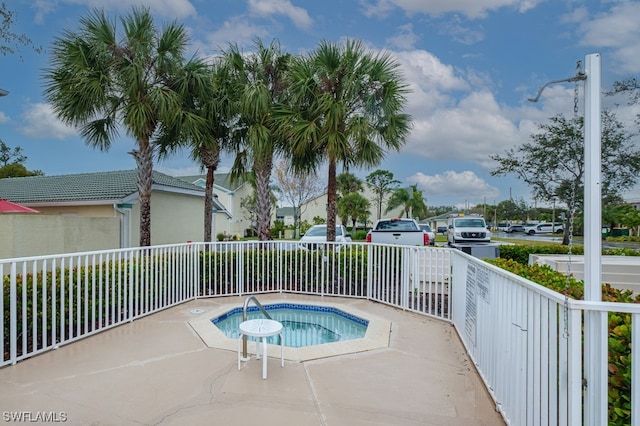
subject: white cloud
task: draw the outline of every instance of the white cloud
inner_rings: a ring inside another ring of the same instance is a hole
[[[46,15],[54,11],[56,6],[56,3],[49,0],[36,0],[32,6],[32,8],[36,10],[34,21],[39,24],[43,22]]]
[[[129,11],[132,6],[142,6],[147,7],[156,14],[166,17],[179,19],[191,16],[197,16],[196,10],[192,3],[188,0],[147,0],[143,1],[137,0],[59,0],[55,2],[51,0],[37,0],[33,6],[36,11],[36,22],[42,22],[47,14],[54,12],[58,3],[63,3],[80,5],[84,5],[89,8],[93,8],[109,10]]]
[[[423,94],[433,94],[434,91],[447,90],[466,90],[469,86],[458,70],[456,70],[453,66],[444,64],[433,54],[424,50],[412,50],[414,51],[397,52],[393,55],[400,62],[405,79],[416,86],[411,89],[416,89]]]
[[[234,43],[241,47],[253,44],[252,39],[257,36],[262,39],[266,38],[270,34],[265,28],[253,25],[243,16],[235,16],[225,21],[223,25],[215,31],[210,33],[207,37],[207,41],[210,45],[195,45],[202,52],[210,52],[212,48],[217,49],[219,48],[224,50],[228,49],[229,43]]]
[[[406,146],[408,152],[434,160],[468,161],[490,168],[495,163],[489,158],[489,154],[501,154],[506,149],[522,141],[523,137],[518,129],[503,113],[491,93],[487,92],[475,92],[464,98],[456,107],[436,110],[432,114],[414,117],[414,129]]]
[[[413,32],[413,27],[411,23],[398,27],[398,32],[393,36],[387,39],[387,41],[390,45],[403,50],[413,49],[415,44],[420,38]]]
[[[297,28],[304,29],[308,29],[312,27],[313,21],[305,9],[295,6],[288,0],[249,0],[249,12],[252,16],[265,17],[269,17],[273,15],[282,15],[288,17]]]
[[[451,37],[454,40],[462,44],[468,45],[472,45],[479,42],[485,38],[485,36],[483,32],[473,28],[466,22],[462,21],[456,17],[453,17],[450,21],[443,23],[438,33]]]
[[[633,73],[640,72],[640,57],[637,47],[640,43],[640,27],[638,23],[640,19],[640,2],[617,2],[607,13],[599,14],[593,19],[582,24],[579,29],[583,34],[581,45],[612,49],[611,57],[616,63],[619,73]]]
[[[565,23],[580,23],[588,20],[588,14],[589,14],[588,10],[585,6],[581,6],[574,9],[561,17],[561,21]]]
[[[368,17],[386,17],[389,13],[395,7],[392,0],[379,0],[375,1],[365,0],[359,0],[363,14]]]
[[[415,184],[426,193],[427,199],[431,196],[440,197],[451,197],[463,199],[466,198],[477,201],[486,197],[486,199],[493,199],[499,195],[500,191],[496,188],[490,185],[472,171],[467,170],[459,172],[449,170],[439,174],[429,175],[419,172],[411,176],[407,179],[410,183]]]
[[[489,12],[497,10],[504,7],[509,7],[517,10],[518,12],[523,13],[535,7],[545,0],[431,0],[427,1],[423,0],[379,0],[370,2],[362,1],[364,12],[366,16],[385,16],[395,7],[402,9],[407,15],[422,14],[437,16],[448,13],[457,13],[465,16],[470,19],[476,19],[485,18]]]
[[[418,158],[439,161],[450,161],[474,163],[485,168],[495,167],[495,162],[488,157],[492,154],[502,154],[507,149],[526,140],[527,136],[516,124],[529,115],[535,115],[540,111],[533,107],[515,111],[499,105],[489,88],[493,83],[485,76],[476,74],[472,71],[465,74],[451,66],[442,63],[437,57],[423,50],[395,53],[411,91],[408,95],[407,112],[413,117],[413,127],[403,151]]]
[[[10,120],[10,119],[4,112],[0,111],[0,124],[8,123]]]
[[[21,115],[26,125],[20,129],[22,133],[28,136],[36,138],[51,138],[60,140],[72,136],[76,136],[78,133],[76,129],[65,124],[56,118],[51,105],[44,103],[29,104],[27,110]]]

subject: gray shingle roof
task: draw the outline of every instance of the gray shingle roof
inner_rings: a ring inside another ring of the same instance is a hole
[[[115,171],[54,176],[37,176],[0,179],[0,198],[4,198],[14,202],[24,203],[97,200],[114,200],[121,199],[137,192],[136,182],[137,176],[137,170],[127,170],[123,171]],[[179,179],[154,171],[153,176],[153,184],[174,188],[178,190],[186,190],[202,192],[201,188]]]
[[[244,184],[245,181],[242,179],[234,183],[231,182],[230,173],[214,173],[214,184],[224,188],[230,191],[235,191]],[[201,175],[179,176],[175,178],[191,183],[195,182],[199,179],[206,181],[206,175]]]
[[[276,217],[294,216],[295,213],[298,213],[299,216],[299,209],[292,207],[288,206],[290,207],[281,207],[276,209]]]

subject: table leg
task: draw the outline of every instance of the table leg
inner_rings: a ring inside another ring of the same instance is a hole
[[[284,338],[282,333],[280,333],[280,337],[281,353],[281,367],[284,367],[284,357],[283,352],[284,342]]]
[[[263,379],[267,379],[267,346],[266,337],[262,337],[263,355]]]

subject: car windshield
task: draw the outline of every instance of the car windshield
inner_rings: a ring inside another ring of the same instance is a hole
[[[398,219],[394,220],[383,221],[379,222],[376,229],[379,230],[407,231],[413,231],[417,230],[416,226],[414,221],[410,220],[403,220]]]
[[[431,230],[430,226],[425,224],[420,224],[422,225],[419,225],[422,230],[429,232],[431,232]]]
[[[326,226],[318,227],[314,226],[307,231],[305,235],[308,236],[326,236]],[[342,234],[342,228],[340,227],[336,227],[336,236],[341,236]]]
[[[483,219],[458,219],[455,223],[457,227],[485,227]]]

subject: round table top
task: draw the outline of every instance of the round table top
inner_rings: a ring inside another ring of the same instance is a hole
[[[240,323],[239,327],[242,333],[248,336],[257,337],[266,337],[275,335],[280,333],[283,327],[281,323],[277,321],[269,319],[263,318],[258,319],[253,319],[245,321]]]

